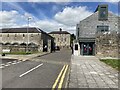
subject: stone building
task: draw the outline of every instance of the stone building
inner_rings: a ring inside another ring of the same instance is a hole
[[[98,42],[98,35],[98,34],[108,32],[106,33],[110,32],[109,33],[115,32],[118,33],[118,16],[117,16],[114,14],[108,11],[108,5],[99,5],[93,14],[88,17],[85,19],[79,22],[76,27],[76,33],[77,41],[79,42],[80,46],[80,54],[83,55],[95,55],[99,53],[98,47],[102,45],[99,43],[95,43]],[[112,37],[114,38],[116,34],[115,35],[111,34],[111,39]],[[106,41],[103,42],[107,42],[105,43],[109,42],[107,40],[105,37],[104,39],[106,39]],[[108,51],[105,49],[104,47],[104,51]],[[103,39],[102,38],[99,38],[99,39]],[[106,47],[108,47],[107,44]],[[101,41],[102,43],[102,40],[100,40]],[[99,48],[100,49],[103,47]],[[101,35],[100,37],[102,37]]]
[[[28,50],[29,51],[34,52],[32,51],[37,51],[41,52],[44,51],[45,44],[47,47],[47,51],[51,52],[53,50],[54,46],[54,38],[49,35],[45,32],[38,28],[33,27],[29,27],[28,30],[28,34],[27,32],[27,28],[8,28],[0,29],[3,31],[0,33],[0,37],[2,37],[2,41],[0,43],[2,45],[2,49],[8,49],[12,52],[17,52],[17,51],[21,52],[25,51],[24,52]]]
[[[62,31],[61,27],[59,31],[54,31],[49,33],[49,36],[50,34],[53,38],[54,36],[55,42],[55,46],[59,46],[61,48],[70,48],[70,42],[71,34],[70,33],[66,31]]]

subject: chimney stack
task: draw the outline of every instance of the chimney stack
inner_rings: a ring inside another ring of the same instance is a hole
[[[59,28],[60,32],[62,31],[61,27],[60,30]]]

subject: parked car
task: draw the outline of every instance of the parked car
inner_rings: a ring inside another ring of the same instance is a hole
[[[2,56],[5,56],[5,53],[2,53]]]
[[[57,46],[56,45],[55,50],[60,50],[60,48],[61,47]]]

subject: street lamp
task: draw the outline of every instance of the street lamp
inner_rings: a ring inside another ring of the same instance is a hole
[[[28,17],[27,20],[28,20],[27,33],[27,46],[26,53],[30,52],[29,51],[29,46],[28,48],[29,40],[29,22],[31,18],[32,17]]]

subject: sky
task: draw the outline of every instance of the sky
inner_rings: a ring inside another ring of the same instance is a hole
[[[29,27],[37,27],[41,29],[46,32],[57,31],[61,28],[66,31],[70,32],[71,34],[76,32],[76,24],[80,22],[80,21],[93,14],[99,4],[108,4],[109,11],[115,14],[118,14],[118,4],[117,0],[114,2],[116,0],[111,0],[104,2],[77,2],[79,1],[74,2],[69,0],[63,0],[66,2],[57,2],[54,0],[52,1],[54,2],[43,2],[36,0],[34,0],[34,2],[31,0],[24,2],[20,1],[22,2],[13,1],[11,2],[6,0],[0,4],[0,7],[2,7],[0,11],[0,15],[2,23],[1,21],[0,24],[0,28],[4,28],[13,27],[11,28],[18,27],[27,27],[28,25],[28,17],[30,17],[29,22]]]

